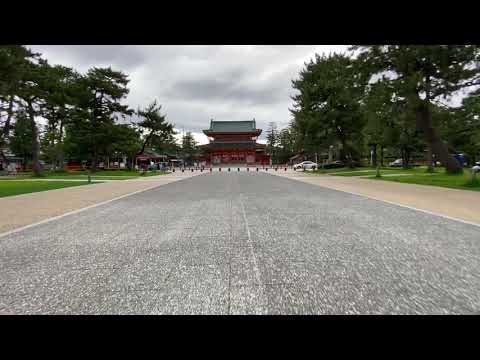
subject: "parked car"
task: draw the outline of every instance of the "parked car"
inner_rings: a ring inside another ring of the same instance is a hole
[[[293,168],[294,170],[301,169],[305,170],[308,169],[316,169],[318,168],[318,164],[311,161],[305,161],[294,165]]]
[[[403,160],[401,159],[397,159],[394,161],[389,163],[389,166],[392,167],[402,167],[403,165]]]
[[[327,163],[322,166],[322,168],[328,169],[335,168],[340,168],[345,167],[345,163],[341,161],[332,161],[334,162]]]
[[[471,169],[472,172],[475,173],[480,173],[480,162],[476,162],[474,166]]]

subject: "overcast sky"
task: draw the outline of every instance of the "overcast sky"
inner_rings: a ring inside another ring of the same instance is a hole
[[[281,129],[289,123],[291,116],[288,109],[292,104],[291,96],[292,92],[291,80],[295,78],[305,62],[317,53],[346,52],[348,45],[299,46],[286,45],[268,46],[135,46],[130,45],[86,46],[36,45],[29,47],[40,53],[52,64],[60,64],[72,67],[83,73],[93,66],[102,67],[110,66],[115,70],[121,70],[129,75],[130,82],[127,103],[133,108],[142,107],[157,98],[168,120],[174,123],[178,130],[192,131],[201,144],[209,141],[200,131],[209,127],[210,118],[226,121],[256,119],[258,127],[265,131],[260,138],[264,138],[268,122],[275,121]]]

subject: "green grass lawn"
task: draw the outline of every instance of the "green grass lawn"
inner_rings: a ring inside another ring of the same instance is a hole
[[[75,186],[79,186],[88,184],[88,182],[71,182],[49,181],[30,181],[22,180],[18,181],[12,180],[0,180],[0,197],[12,196],[17,195],[28,193],[43,191],[68,187]]]
[[[98,170],[98,171],[91,173],[92,177],[135,177],[140,176],[140,172],[136,171],[122,170]],[[74,171],[66,172],[68,171],[51,172],[47,171],[42,174],[47,178],[63,178],[63,177],[67,178],[76,177],[74,178],[83,177],[88,177],[88,171],[81,170],[79,171]]]
[[[326,174],[340,172],[350,172],[354,171],[370,169],[365,167],[351,168],[345,167],[343,168],[323,169],[319,169],[308,171],[307,172],[307,173],[316,174]]]
[[[367,175],[371,173],[375,174],[376,169],[372,167],[356,167],[352,168],[346,167],[341,168],[325,169],[320,169],[309,171],[309,173],[316,174],[334,174],[340,176],[363,176]],[[404,170],[401,168],[391,168],[383,167],[379,169],[382,171],[387,171],[400,172]],[[419,171],[418,167],[407,170],[414,172]]]
[[[167,172],[157,171],[147,172],[143,175],[138,171],[118,170],[100,170],[91,174],[92,180],[123,180],[132,179],[140,176],[157,176],[167,174]],[[59,172],[54,172],[46,171],[38,178],[53,179],[88,179],[88,172],[83,170],[79,171],[73,171],[69,172],[65,171]],[[33,178],[33,174],[31,173],[21,173],[14,177],[7,177],[1,179],[3,180],[13,180]]]
[[[398,168],[380,168],[381,175],[389,175],[376,178],[376,169],[369,167],[348,168],[328,169],[312,171],[311,173],[328,174],[335,176],[345,176],[352,177],[365,176],[366,178],[378,180],[425,185],[445,187],[458,189],[480,191],[480,175],[477,175],[477,180],[473,185],[469,181],[469,169],[464,169],[463,174],[447,174],[442,166],[435,168],[433,173],[428,173],[426,166],[421,166],[408,169]]]
[[[465,169],[463,174],[448,174],[443,171],[436,171],[433,173],[413,173],[412,175],[400,176],[382,176],[381,178],[377,178],[374,176],[369,176],[368,178],[379,180],[425,185],[445,187],[458,189],[480,191],[480,176],[477,175],[477,181],[472,184],[469,180],[469,170]]]

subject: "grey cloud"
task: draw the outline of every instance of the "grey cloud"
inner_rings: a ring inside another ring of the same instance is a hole
[[[259,127],[266,130],[269,121],[276,121],[280,127],[287,125],[291,118],[288,108],[291,107],[291,80],[296,77],[303,66],[315,53],[329,53],[335,51],[344,51],[348,46],[298,46],[294,45],[280,46],[129,46],[48,46],[35,45],[30,48],[43,54],[50,63],[70,66],[83,73],[93,66],[110,66],[114,69],[123,71],[129,75],[130,81],[129,85],[130,91],[126,103],[133,109],[145,106],[155,98],[163,105],[162,111],[177,128],[198,133],[209,125],[209,121],[212,117],[218,120],[246,120],[255,118]]]
[[[217,101],[227,100],[232,101],[237,101],[241,103],[246,103],[250,105],[265,105],[274,103],[279,100],[279,94],[271,89],[264,88],[260,89],[251,88],[228,80],[216,79],[205,79],[201,80],[188,80],[176,83],[172,87],[169,92],[170,96],[176,97],[176,96],[194,100]]]
[[[111,66],[120,70],[128,71],[142,64],[145,60],[141,50],[142,49],[135,46],[128,46],[124,45],[120,46],[106,45],[81,45],[73,46],[51,45],[49,46],[33,46],[32,48],[41,52],[46,59],[56,58],[67,59],[73,59],[73,64],[79,71],[85,71],[89,68],[95,66]]]

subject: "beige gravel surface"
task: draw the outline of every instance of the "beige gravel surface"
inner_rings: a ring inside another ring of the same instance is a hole
[[[75,187],[64,188],[0,198],[0,234],[35,223],[57,216],[110,200],[125,195],[159,186],[200,174],[198,171],[194,173],[177,173],[159,176],[105,182]]]
[[[270,174],[282,176],[307,183],[337,190],[370,197],[379,200],[386,201],[423,210],[473,223],[480,225],[480,192],[476,191],[462,190],[431,186],[391,182],[359,178],[357,177],[346,177],[327,175],[306,174],[301,172],[296,172],[292,170],[287,171],[269,172]]]

